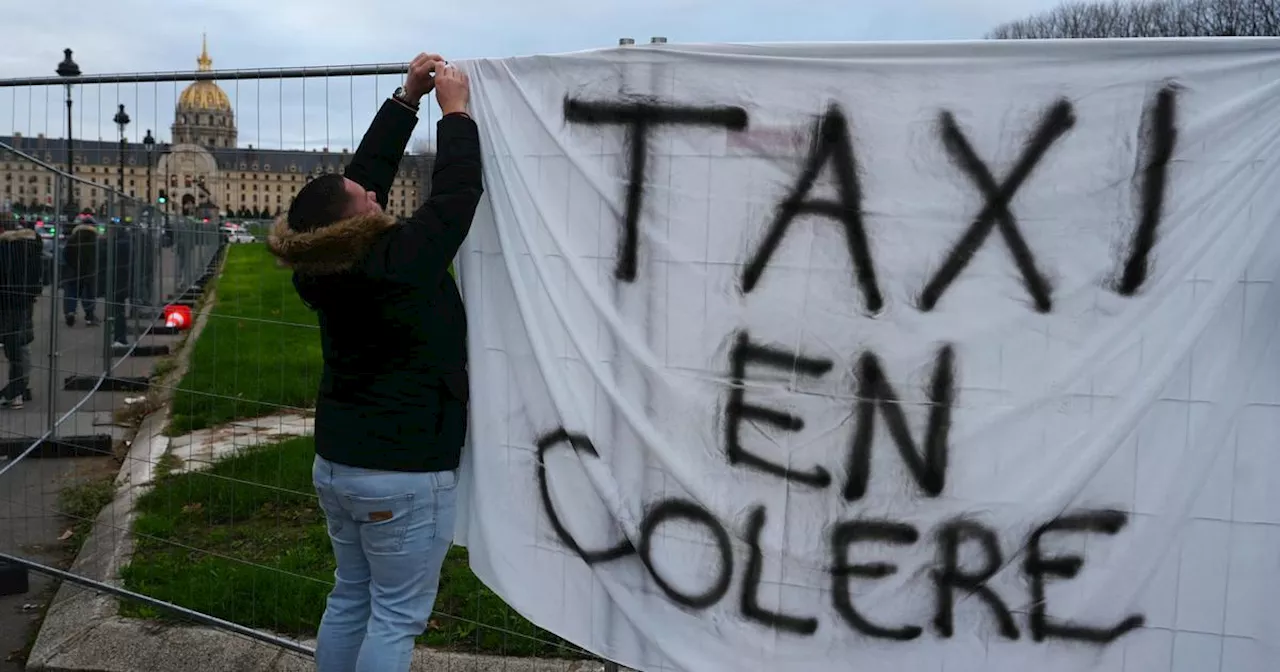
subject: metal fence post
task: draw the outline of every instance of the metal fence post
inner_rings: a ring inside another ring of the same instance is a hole
[[[164,237],[169,225],[169,216],[166,212],[161,214],[157,223],[155,249],[155,287],[156,297],[154,303],[157,310],[157,317],[163,313],[163,307],[166,303],[164,292],[164,266],[163,261]]]
[[[162,314],[163,298],[161,291],[162,263],[162,221],[159,213],[152,204],[151,207],[149,223],[150,231],[147,253],[151,256],[149,263],[152,273],[147,277],[148,287],[147,291],[151,299],[148,304],[151,308],[150,320],[154,321]]]
[[[142,288],[144,284],[145,270],[142,260],[146,259],[147,255],[139,254],[143,247],[141,212],[137,210],[136,202],[133,208],[138,214],[134,218],[133,225],[125,229],[129,239],[129,256],[127,261],[129,272],[129,288],[128,311],[125,319],[131,323],[126,329],[126,337],[132,336],[132,340],[137,341],[140,337],[140,305],[143,295]]]
[[[145,228],[144,213],[138,202],[132,199],[129,203],[129,223],[121,232],[126,235],[128,256],[124,262],[128,270],[128,311],[124,316],[127,323],[125,342],[137,341],[141,335],[142,310],[145,298],[146,274],[146,260],[150,258],[145,252]]]
[[[58,366],[59,294],[62,248],[59,243],[65,228],[59,223],[55,223],[51,240],[52,257],[50,261],[49,285],[50,291],[48,350],[48,379],[46,383],[46,395],[48,431],[51,439],[57,437],[57,408],[56,397],[58,389]],[[62,180],[54,180],[54,202],[61,204],[59,191]],[[67,178],[67,187],[70,194],[73,188],[71,179]]]
[[[187,272],[189,249],[188,250],[190,233],[188,217],[182,215],[174,232],[175,270],[175,285],[172,292],[176,300],[187,288]]]
[[[103,371],[109,374],[112,367],[112,337],[115,328],[116,314],[114,303],[116,289],[115,285],[116,267],[116,245],[117,227],[112,226],[111,217],[108,217],[105,239],[106,250],[105,257],[106,274],[104,279],[103,306],[105,310],[103,336]],[[123,209],[123,202],[115,208],[117,215],[122,219]],[[108,195],[109,202],[122,197],[115,195]]]

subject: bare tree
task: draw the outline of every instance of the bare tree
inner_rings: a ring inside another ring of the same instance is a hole
[[[1089,2],[1069,2],[1047,12],[999,26],[986,36],[991,39],[1106,38],[1236,36],[1280,36],[1280,0],[1096,0]]]

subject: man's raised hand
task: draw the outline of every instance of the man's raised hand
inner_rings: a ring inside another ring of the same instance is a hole
[[[445,66],[441,63],[436,72],[435,84],[437,101],[444,115],[461,112],[466,113],[469,100],[469,79],[466,73],[453,66]]]
[[[441,56],[437,54],[420,53],[410,63],[408,74],[404,87],[404,96],[411,104],[418,104],[421,98],[431,92],[435,85],[432,73],[444,62]]]

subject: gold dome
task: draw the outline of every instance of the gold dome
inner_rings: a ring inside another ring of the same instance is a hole
[[[196,111],[216,111],[229,112],[233,110],[228,96],[217,84],[210,80],[201,80],[193,83],[184,89],[180,95],[178,105],[180,109]],[[212,70],[212,61],[208,54],[207,47],[207,39],[202,36],[202,51],[200,56],[197,60],[198,70],[203,72]]]

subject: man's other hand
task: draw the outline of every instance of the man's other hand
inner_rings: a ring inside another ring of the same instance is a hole
[[[456,113],[466,113],[469,100],[469,79],[466,73],[453,66],[445,66],[442,62],[437,69],[434,83],[437,101],[444,115]]]
[[[440,64],[444,62],[441,56],[437,54],[419,53],[410,64],[407,79],[404,85],[404,95],[409,103],[418,104],[421,98],[431,92],[435,86],[432,74]]]

